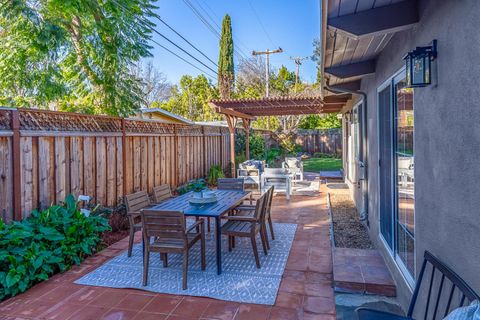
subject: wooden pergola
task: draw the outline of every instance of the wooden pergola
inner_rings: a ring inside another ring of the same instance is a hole
[[[318,96],[308,97],[268,97],[256,99],[229,99],[213,100],[209,102],[209,105],[226,118],[230,134],[230,152],[232,167],[232,176],[235,176],[235,130],[238,120],[242,119],[243,126],[246,134],[246,156],[249,160],[249,136],[250,124],[252,120],[259,116],[303,115],[339,112],[345,104],[351,97],[350,93],[341,95],[329,96],[322,98]]]

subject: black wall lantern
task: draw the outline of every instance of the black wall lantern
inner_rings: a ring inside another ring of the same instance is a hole
[[[416,49],[408,53],[404,58],[406,62],[406,73],[407,87],[423,87],[431,84],[432,70],[431,66],[431,62],[436,59],[437,55],[437,40],[433,40],[432,45],[424,47],[416,47]]]

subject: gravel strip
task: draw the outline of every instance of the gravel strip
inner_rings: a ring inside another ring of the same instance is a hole
[[[334,232],[335,246],[345,248],[368,249],[373,249],[374,247],[369,238],[367,229],[361,222],[357,211],[354,204],[349,195],[345,194],[330,194],[332,210],[333,228]]]

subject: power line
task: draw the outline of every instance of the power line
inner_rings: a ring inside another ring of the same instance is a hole
[[[151,30],[166,40],[185,53],[190,57],[201,64],[216,75],[217,75],[217,72],[204,63],[184,49],[174,42],[165,36],[157,30],[153,28]],[[151,41],[169,52],[174,55],[178,58],[186,62],[193,67],[209,75],[210,77],[215,78],[206,72],[191,63],[182,57],[172,51],[153,39],[150,39]],[[124,10],[128,10],[124,5],[115,0],[111,0],[122,9]],[[139,17],[136,17],[138,20],[146,24],[151,24],[152,22]]]
[[[203,12],[204,12],[211,22],[216,26],[217,30],[221,30],[221,27],[216,21],[208,12],[209,10],[215,18],[219,20],[221,20],[215,13],[211,7],[210,7],[206,1],[202,0],[194,0],[198,5]],[[246,59],[247,54],[242,50],[247,47],[234,35],[232,35],[234,40],[234,46],[238,51],[240,54],[242,59]],[[208,10],[207,10],[202,6],[202,2],[203,4]],[[235,44],[238,43],[239,45]]]
[[[203,24],[218,38],[220,38],[221,35],[220,34],[205,18],[192,3],[188,0],[183,0],[184,2],[192,11]]]
[[[190,0],[183,0],[184,2],[191,10],[200,21],[201,21],[219,40],[221,36],[221,32],[220,27],[211,17],[207,12],[207,15],[218,28],[218,29],[213,26],[193,4]],[[237,50],[233,53],[240,59],[246,59],[246,55],[234,42],[234,46]],[[205,9],[200,5],[199,5],[201,9],[205,12]]]
[[[164,19],[159,18],[157,19],[161,22],[176,34],[191,46],[198,52],[202,55],[213,64],[217,67],[219,66],[205,54],[189,41],[179,33],[172,27],[163,20]]]
[[[211,71],[216,74],[218,73],[200,60],[178,45],[167,37],[158,31],[154,29],[152,29],[152,30],[166,40],[179,49],[198,62]]]
[[[273,46],[275,47],[276,46],[272,40],[266,29],[257,13],[252,4],[250,0],[248,0],[249,5],[253,12],[263,31],[272,45]]]
[[[187,60],[177,54],[161,44],[156,41],[152,39],[151,38],[152,42],[153,42],[163,49],[180,59],[186,63],[190,65],[196,69],[204,73],[210,77],[215,79],[216,77],[203,70]]]

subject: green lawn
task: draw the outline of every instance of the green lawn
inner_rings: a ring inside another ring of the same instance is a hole
[[[331,158],[312,158],[303,161],[304,165],[304,171],[307,172],[331,171],[336,171],[341,169],[342,167],[342,161],[341,159]]]

